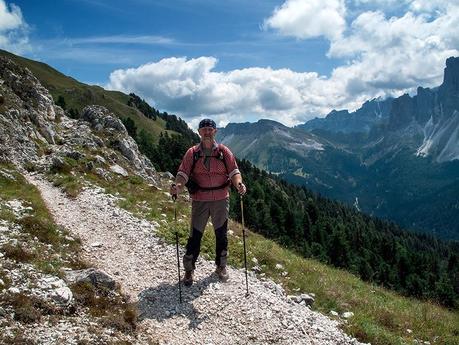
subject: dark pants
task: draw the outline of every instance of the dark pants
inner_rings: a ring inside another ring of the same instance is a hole
[[[217,266],[225,267],[227,263],[228,244],[227,233],[229,205],[229,199],[213,201],[193,201],[192,206],[192,216],[190,236],[186,246],[186,253],[183,258],[183,264],[186,271],[190,271],[195,269],[195,264],[200,252],[201,242],[205,227],[210,215],[214,228],[216,240],[216,253],[215,262]]]

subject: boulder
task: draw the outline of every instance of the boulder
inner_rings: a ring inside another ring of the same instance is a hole
[[[78,270],[73,271],[69,271],[65,273],[65,279],[69,284],[88,283],[98,288],[102,287],[110,290],[114,290],[116,286],[116,281],[112,278],[106,273],[100,270],[93,268]]]

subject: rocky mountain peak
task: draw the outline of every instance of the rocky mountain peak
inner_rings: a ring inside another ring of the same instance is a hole
[[[459,92],[459,57],[451,57],[446,60],[446,67],[444,70],[444,78],[442,86],[448,89],[457,93]]]

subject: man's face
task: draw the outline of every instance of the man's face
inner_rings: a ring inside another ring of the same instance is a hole
[[[202,127],[204,128],[200,128],[198,131],[201,137],[201,141],[204,142],[209,142],[213,143],[217,130],[212,127]]]

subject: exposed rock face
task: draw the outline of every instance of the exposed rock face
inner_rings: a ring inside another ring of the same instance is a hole
[[[113,115],[110,114],[107,109],[101,106],[93,105],[95,106],[88,106],[83,109],[83,113],[81,119],[85,120],[91,124],[91,128],[95,129],[96,131],[100,131],[104,129],[113,129],[123,134],[127,134],[126,129],[120,120]]]
[[[85,159],[89,161],[86,166],[88,170],[98,169],[97,173],[106,178],[110,178],[109,166],[117,165],[123,168],[127,174],[134,174],[144,177],[153,185],[157,185],[157,174],[151,162],[139,152],[138,146],[129,135],[121,121],[104,107],[94,105],[85,107],[82,112],[81,118],[77,120],[72,119],[66,116],[61,108],[54,104],[52,97],[28,69],[23,68],[3,56],[0,60],[0,93],[2,97],[0,104],[0,161],[13,162],[20,166],[33,165],[35,169],[44,170],[52,168],[58,170],[64,168],[66,157],[75,160]],[[103,152],[103,159],[100,154],[92,155],[87,153],[96,150]]]
[[[24,69],[6,58],[0,57],[0,90],[3,100],[0,105],[0,159],[6,161],[17,161],[21,162],[33,160],[37,155],[37,141],[49,144],[55,144],[56,135],[55,126],[56,119],[63,115],[63,109],[55,106],[48,92],[32,74],[28,69]]]
[[[389,116],[393,99],[389,98],[384,100],[373,99],[364,103],[361,108],[350,114],[348,110],[332,111],[324,118],[316,118],[298,126],[300,128],[310,131],[318,129],[338,133],[368,133],[374,126],[386,122]]]

